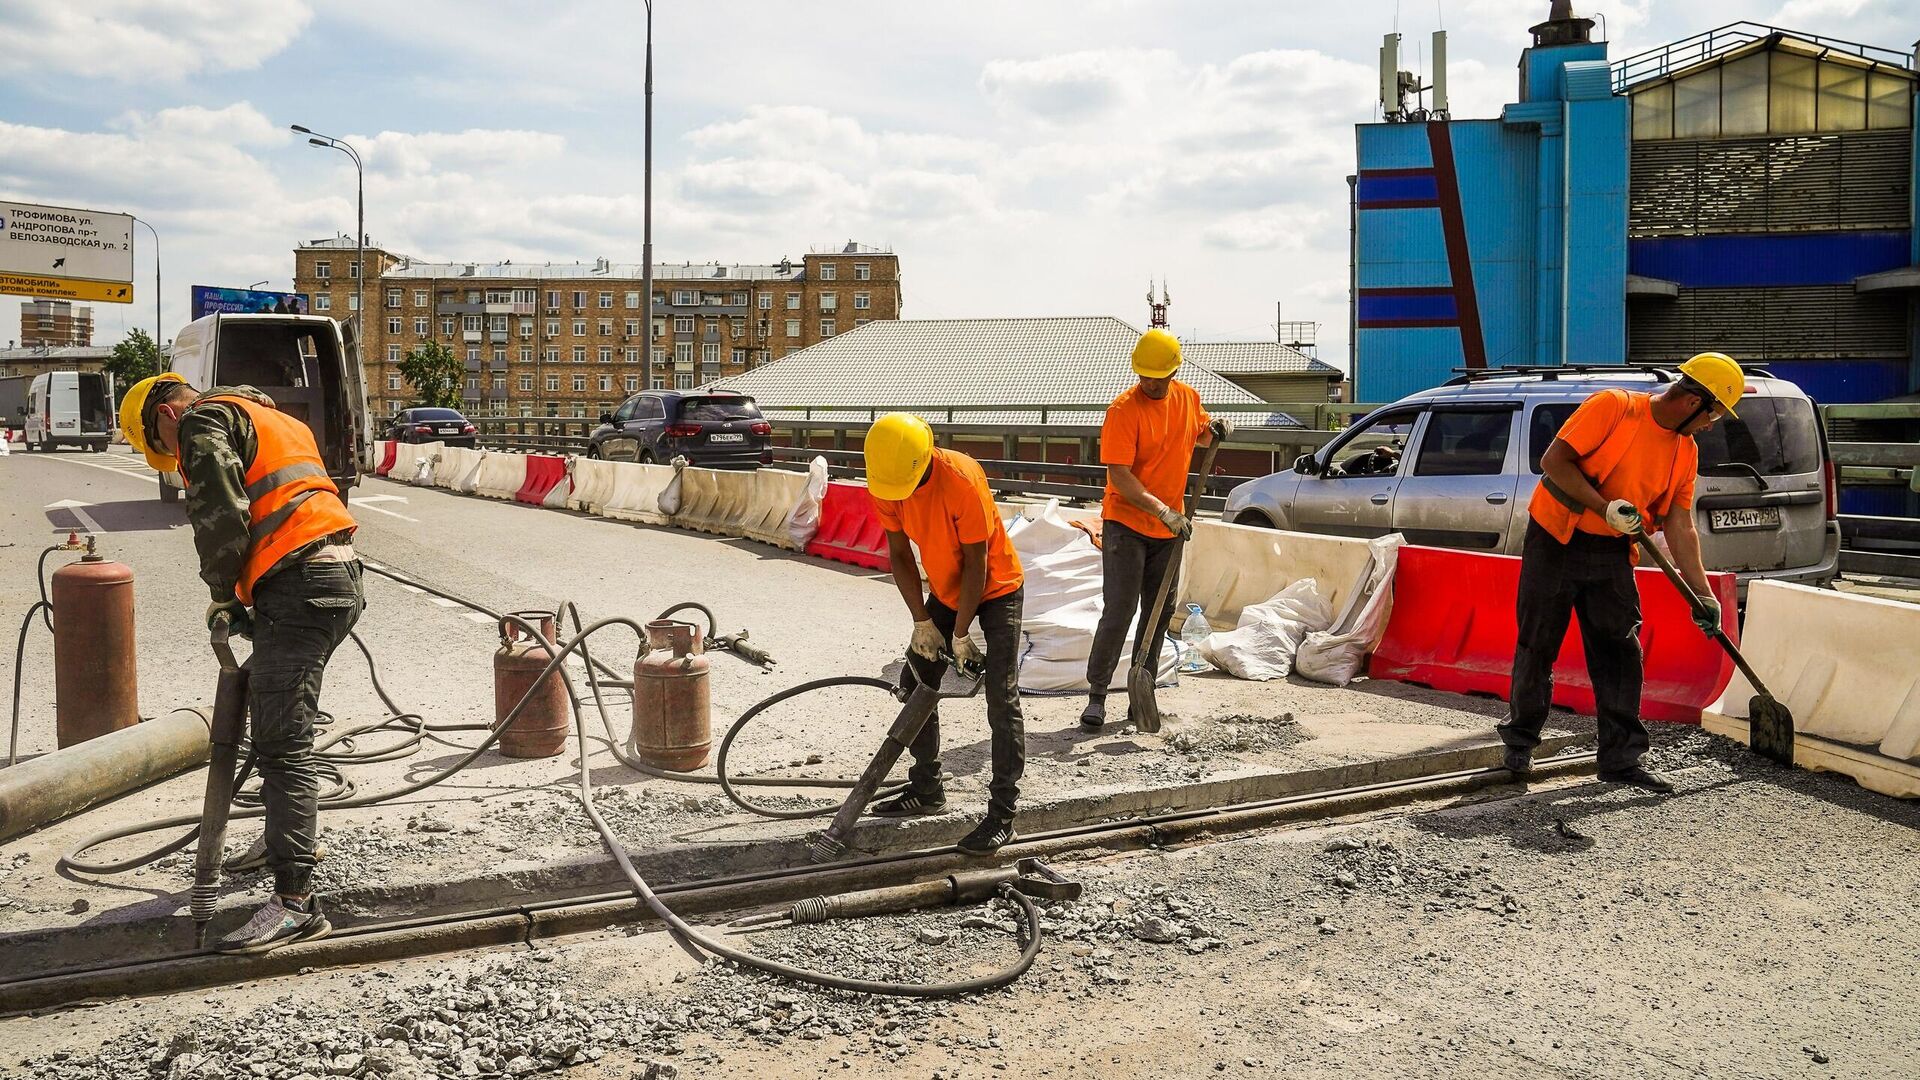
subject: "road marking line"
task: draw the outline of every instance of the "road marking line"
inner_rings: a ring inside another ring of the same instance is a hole
[[[89,532],[95,534],[104,534],[108,531],[103,529],[83,508],[94,504],[68,499],[45,505],[44,510],[66,510]]]
[[[461,607],[462,605],[455,601],[439,596],[430,597],[431,602],[442,607],[453,608]]]
[[[418,519],[376,506],[367,504],[366,499],[352,499],[349,505],[349,511],[365,510],[378,513],[412,523],[418,523]]]
[[[417,594],[424,594],[425,590],[415,586],[402,582],[394,582],[397,586],[410,593]]]
[[[485,613],[468,611],[465,617],[476,623],[488,625],[494,625],[494,619]]]

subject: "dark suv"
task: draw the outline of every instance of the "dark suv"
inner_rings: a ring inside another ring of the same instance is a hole
[[[771,462],[771,428],[751,397],[726,391],[659,391],[644,391],[625,400],[614,413],[601,415],[601,424],[589,435],[588,457],[665,464],[682,455],[698,468],[753,469]]]
[[[476,426],[457,410],[445,408],[416,407],[404,410],[394,416],[382,438],[408,443],[441,442],[448,446],[475,447],[477,442]]]

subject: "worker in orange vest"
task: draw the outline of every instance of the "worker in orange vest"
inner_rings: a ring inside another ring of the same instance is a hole
[[[1670,782],[1639,764],[1650,742],[1639,712],[1643,671],[1639,638],[1641,617],[1633,570],[1635,534],[1664,531],[1676,565],[1702,604],[1695,617],[1705,631],[1720,624],[1720,612],[1704,570],[1692,505],[1699,457],[1694,437],[1735,412],[1746,382],[1737,362],[1720,353],[1702,353],[1681,364],[1678,377],[1656,395],[1609,388],[1588,398],[1565,422],[1541,460],[1542,478],[1532,497],[1517,596],[1517,630],[1509,719],[1497,729],[1506,747],[1504,766],[1518,778],[1528,775],[1552,699],[1552,670],[1571,617],[1579,618],[1598,719],[1598,778],[1665,794],[1674,790]]]
[[[270,399],[247,386],[198,392],[177,374],[167,373],[137,382],[122,399],[119,422],[128,441],[157,471],[181,473],[202,574],[213,595],[205,616],[209,627],[224,614],[236,631],[252,636],[248,709],[255,770],[261,775],[266,829],[257,850],[227,866],[239,870],[263,863],[273,871],[276,891],[248,923],[218,944],[223,952],[254,953],[329,934],[331,927],[310,884],[317,857],[319,778],[312,752],[318,698],[326,664],[365,609],[360,567],[351,543],[356,527],[306,424],[277,410]]]

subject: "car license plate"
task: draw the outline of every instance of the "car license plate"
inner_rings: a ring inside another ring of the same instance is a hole
[[[709,441],[713,443],[743,443],[746,435],[739,433],[726,433],[713,433],[709,435]]]
[[[440,433],[447,434],[459,434],[461,430],[457,425],[442,426],[438,429]]]
[[[1748,508],[1716,510],[1710,511],[1710,530],[1717,532],[1756,529],[1775,529],[1781,526],[1781,510],[1776,507]]]

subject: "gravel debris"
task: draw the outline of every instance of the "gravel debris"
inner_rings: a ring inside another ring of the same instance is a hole
[[[682,785],[667,787],[635,784],[630,786],[597,786],[593,793],[596,809],[618,835],[631,844],[656,845],[679,841],[686,833],[749,816],[722,794],[702,795]],[[510,800],[507,809],[492,816],[489,825],[491,837],[522,847],[528,843],[578,847],[600,847],[601,839],[572,793],[529,792]],[[772,809],[789,810],[835,805],[834,800],[799,796],[755,793],[749,798]]]
[[[1291,746],[1306,740],[1307,736],[1290,711],[1273,717],[1233,714],[1211,718],[1206,722],[1192,726],[1184,726],[1168,735],[1165,740],[1167,751],[1193,760],[1208,755],[1267,751]]]

